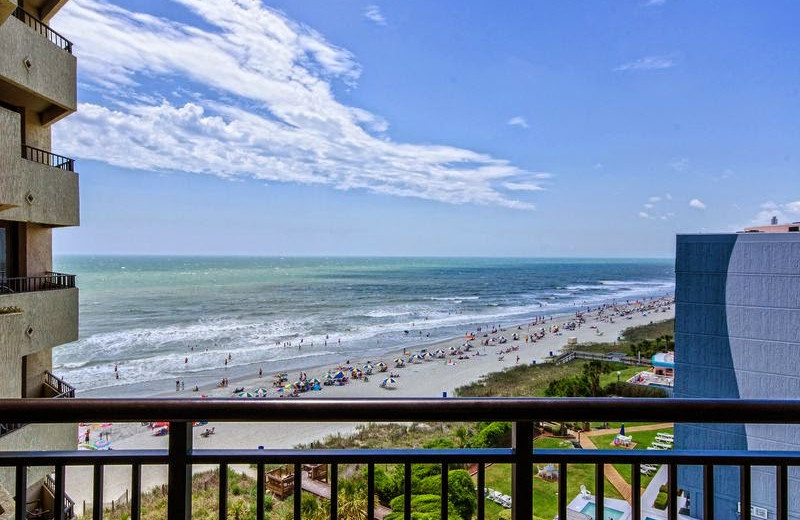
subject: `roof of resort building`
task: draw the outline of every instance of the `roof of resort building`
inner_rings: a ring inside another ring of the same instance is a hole
[[[673,368],[673,370],[675,366],[674,359],[674,352],[667,352],[665,353],[657,353],[652,356],[651,362],[654,367],[667,368]]]

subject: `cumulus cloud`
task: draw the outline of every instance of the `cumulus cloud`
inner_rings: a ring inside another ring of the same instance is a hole
[[[674,62],[671,58],[664,56],[646,56],[638,59],[634,61],[622,64],[614,69],[616,71],[642,71],[668,69],[674,66]]]
[[[530,128],[525,118],[521,116],[515,116],[507,121],[507,124],[511,126],[516,126],[522,128]]]
[[[707,207],[705,203],[704,203],[700,200],[696,198],[692,198],[689,203],[689,206],[696,209],[703,210]]]
[[[366,7],[364,11],[364,17],[378,25],[386,25],[387,23],[385,16],[382,13],[377,5],[371,4]]]
[[[643,218],[648,219],[652,218],[648,213],[644,211],[641,211],[638,213],[639,217]]]
[[[99,101],[80,103],[78,112],[54,128],[61,146],[72,156],[101,161],[117,166],[150,171],[180,171],[229,178],[325,185],[344,190],[361,189],[376,193],[459,204],[472,203],[533,210],[532,202],[511,198],[502,190],[503,184],[537,177],[504,159],[445,144],[419,144],[394,141],[385,133],[389,125],[382,117],[336,100],[332,83],[339,80],[354,88],[361,71],[352,53],[327,41],[320,33],[255,0],[173,0],[195,14],[203,23],[189,24],[137,12],[95,0],[75,0],[67,4],[58,17],[58,29],[69,36],[80,50],[80,82],[98,93]]]

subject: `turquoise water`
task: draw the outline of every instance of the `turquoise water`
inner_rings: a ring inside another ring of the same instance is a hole
[[[604,507],[604,518],[598,520],[617,520],[623,516],[624,512],[608,507]],[[590,516],[593,519],[595,519],[595,503],[587,503],[580,512]]]
[[[620,302],[671,293],[674,287],[673,260],[373,258],[292,258],[117,256],[57,256],[55,270],[77,274],[80,291],[80,340],[54,350],[54,371],[84,391],[104,392],[116,385],[114,396],[125,392],[124,386],[133,383],[165,388],[164,382],[181,378],[202,384],[219,379],[225,357],[232,355],[226,373],[230,378],[253,373],[254,366],[262,366],[266,372],[297,367],[340,363],[350,357],[363,358],[405,346],[415,347],[458,335],[482,325],[518,323],[538,315],[551,315],[605,302]],[[119,363],[122,379],[113,378],[113,363]]]

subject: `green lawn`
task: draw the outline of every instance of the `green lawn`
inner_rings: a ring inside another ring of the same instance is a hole
[[[557,513],[558,503],[558,482],[548,482],[535,477],[533,486],[534,518],[551,520]],[[567,496],[569,501],[579,494],[581,485],[585,485],[590,491],[594,493],[594,466],[590,464],[568,465],[567,476]],[[486,486],[492,489],[508,495],[511,495],[511,465],[505,464],[494,464],[486,468]],[[497,520],[503,508],[489,500],[485,500],[485,511],[487,520]],[[616,489],[606,480],[605,485],[605,497],[623,499]],[[538,471],[538,467],[534,467],[534,472]]]
[[[541,436],[534,439],[534,448],[543,449],[570,449],[573,447],[572,443],[568,440],[559,438],[551,437]]]

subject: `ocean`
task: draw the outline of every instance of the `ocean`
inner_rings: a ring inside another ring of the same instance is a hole
[[[76,386],[81,395],[108,395],[151,394],[172,390],[176,379],[186,380],[186,385],[205,384],[227,377],[254,376],[260,366],[266,373],[328,364],[334,366],[348,359],[370,359],[403,347],[416,348],[459,335],[481,326],[521,323],[539,315],[553,315],[608,302],[621,302],[670,294],[674,291],[674,260],[415,258],[322,258],[139,256],[57,256],[55,270],[77,274],[80,291],[80,340],[54,349],[54,372]],[[121,378],[114,378],[114,364],[118,364]]]

